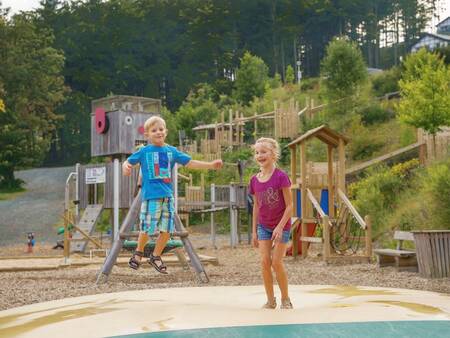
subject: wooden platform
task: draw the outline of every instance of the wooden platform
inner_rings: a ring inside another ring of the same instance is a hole
[[[0,260],[0,272],[14,272],[29,271],[52,270],[85,266],[92,265],[102,265],[105,259],[104,257],[94,257],[90,260],[89,256],[71,255],[70,262],[69,264],[65,264],[63,257],[36,257],[4,258]],[[169,266],[181,266],[177,258],[174,254],[168,254],[163,256],[164,262]],[[199,256],[202,263],[207,264],[218,265],[218,261],[217,257],[214,257],[200,254]],[[126,266],[131,255],[120,255],[117,261],[117,265],[122,266]],[[143,264],[142,267],[146,268],[148,264]],[[188,262],[190,257],[186,256]],[[147,268],[152,268],[149,264]]]

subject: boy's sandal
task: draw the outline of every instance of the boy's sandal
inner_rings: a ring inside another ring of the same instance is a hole
[[[293,306],[290,300],[290,298],[286,298],[288,299],[282,299],[281,302],[282,303],[280,307],[280,309],[293,309]]]
[[[148,261],[157,271],[163,274],[168,274],[166,265],[164,263],[161,258],[161,256],[155,256],[151,253]]]
[[[268,300],[262,307],[262,309],[275,309],[277,305],[276,300],[276,298],[275,298],[271,301]]]
[[[128,263],[129,267],[135,270],[138,270],[140,266],[140,260],[136,259],[136,256],[141,257],[145,256],[144,255],[144,253],[140,251],[135,251],[130,259]]]

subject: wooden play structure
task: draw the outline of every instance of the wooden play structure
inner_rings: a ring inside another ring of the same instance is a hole
[[[221,122],[217,122],[212,124],[201,125],[193,128],[193,131],[203,133],[198,151],[207,159],[213,159],[221,157],[221,154],[224,149],[231,149],[240,147],[244,145],[244,132],[245,124],[249,123],[253,123],[253,134],[256,138],[259,136],[269,136],[278,139],[293,139],[298,135],[299,125],[299,116],[306,111],[308,107],[299,112],[297,103],[292,98],[289,102],[281,104],[274,101],[274,110],[270,112],[259,114],[255,113],[253,116],[245,117],[237,111],[234,112],[230,109],[228,113],[228,120],[226,123],[224,111],[221,115]],[[257,123],[264,123],[269,119],[271,122],[271,129],[261,133],[260,127]],[[185,150],[195,151],[196,141],[186,146]]]
[[[325,262],[342,261],[369,261],[372,255],[371,230],[369,217],[362,218],[346,196],[345,165],[345,146],[348,141],[347,137],[338,133],[326,126],[323,125],[307,132],[287,145],[291,152],[291,175],[294,209],[292,254],[295,258],[299,254],[305,258],[308,254],[309,243],[323,243],[323,258]],[[307,163],[307,142],[314,138],[318,139],[327,146],[327,164]],[[300,162],[300,176],[297,171],[299,158]],[[364,249],[360,247],[362,241],[365,245]]]
[[[199,186],[193,185],[193,178],[191,173],[188,177],[178,173],[178,177],[183,179],[188,182],[185,185],[185,196],[178,196],[178,212],[186,227],[189,227],[189,217],[191,212],[204,206],[205,198],[205,190],[204,175],[205,174],[201,173],[201,181]]]
[[[66,189],[64,244],[66,261],[68,260],[70,252],[85,252],[89,242],[93,244],[94,249],[102,248],[102,243],[98,242],[93,234],[104,210],[110,210],[110,221],[113,226],[111,242],[112,246],[109,251],[104,264],[98,276],[97,282],[106,280],[114,265],[125,240],[138,238],[138,231],[132,231],[137,221],[141,203],[140,190],[138,184],[139,168],[134,168],[130,178],[122,175],[122,163],[126,157],[135,151],[136,147],[147,142],[144,133],[144,122],[153,115],[159,115],[161,105],[160,100],[148,98],[118,95],[92,101],[91,121],[92,125],[91,140],[91,155],[105,157],[104,163],[81,165],[77,164],[75,171],[71,173],[67,180]],[[197,254],[193,248],[183,224],[177,215],[175,215],[175,225],[176,231],[173,236],[180,238],[184,248],[189,257],[189,263],[194,269],[200,281],[208,281],[208,277]],[[186,260],[185,256],[176,251],[180,263],[185,264]],[[120,210],[125,217],[119,230],[120,216]],[[175,180],[174,185],[176,190],[177,174],[175,169]],[[69,235],[69,225],[72,231],[71,239]]]

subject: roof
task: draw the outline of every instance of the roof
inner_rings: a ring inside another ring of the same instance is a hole
[[[418,44],[424,37],[429,36],[442,40],[449,42],[450,42],[450,36],[448,35],[433,33],[423,33],[423,35],[421,37],[414,45]]]
[[[287,145],[292,148],[298,144],[303,142],[313,137],[316,137],[325,143],[334,146],[332,147],[337,147],[339,143],[339,139],[343,140],[345,145],[349,142],[349,138],[333,130],[326,125],[322,125],[318,127],[310,130],[293,141]]]
[[[450,21],[450,16],[448,17],[437,24],[436,27],[438,27],[444,24],[445,23],[447,23],[447,21]]]

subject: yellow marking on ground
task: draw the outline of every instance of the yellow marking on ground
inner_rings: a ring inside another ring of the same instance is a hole
[[[345,297],[364,296],[379,295],[397,295],[398,293],[394,291],[388,290],[376,290],[366,289],[355,286],[338,286],[334,287],[330,287],[314,290],[308,291],[309,293],[326,294],[334,294],[339,295]]]
[[[445,312],[439,308],[432,306],[427,305],[418,303],[407,302],[397,301],[381,300],[378,300],[374,301],[369,301],[370,303],[374,303],[392,305],[402,307],[410,310],[416,312],[426,314],[445,314]]]

